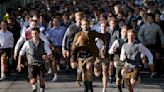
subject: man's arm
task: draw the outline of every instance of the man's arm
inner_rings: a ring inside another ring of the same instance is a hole
[[[10,37],[10,43],[9,41],[10,45],[10,46],[8,47],[13,48],[14,44],[14,40],[13,35],[12,33]]]
[[[64,57],[64,59],[67,55],[66,54],[70,52],[67,50],[66,51],[66,46],[68,39],[70,28],[68,28],[65,33],[62,41],[62,53]]]
[[[46,60],[45,61],[52,58],[52,52],[48,44],[45,42],[44,45],[45,53],[47,54],[42,55],[42,59]]]
[[[25,40],[25,38],[24,37],[20,37],[15,46],[14,51],[14,58],[15,60],[19,52],[20,47],[22,46]]]
[[[124,44],[121,49],[120,59],[121,61],[125,61],[126,59],[126,55],[124,47]]]
[[[21,72],[21,68],[24,68],[24,65],[22,63],[21,65],[22,55],[19,55],[18,58],[18,62],[17,69],[20,73]]]
[[[162,45],[162,48],[164,48],[164,34],[161,29],[159,26],[158,31]]]
[[[19,53],[18,60],[17,69],[20,73],[21,72],[21,68],[25,67],[22,65],[24,64],[21,64],[22,57],[25,53],[27,51],[28,45],[28,41],[26,41],[23,45],[23,46]]]
[[[47,43],[47,44],[51,44],[50,43],[45,35],[41,32],[40,31],[40,35],[39,35],[41,40]]]
[[[114,54],[115,50],[115,49],[119,47],[119,43],[118,40],[115,40],[112,45],[108,52],[110,54]]]
[[[143,29],[144,24],[143,27],[142,25],[138,33],[138,38],[141,43],[145,42],[144,41],[143,36],[144,38],[144,27]]]
[[[106,39],[106,35],[101,33],[99,33],[95,31],[94,30],[95,36],[96,37],[100,38],[103,42],[103,45],[100,51],[101,55],[104,56],[106,52],[105,53],[106,49],[105,51],[106,47],[106,41],[107,43]]]
[[[107,43],[106,39],[106,35],[101,33],[98,33],[96,32],[97,37],[101,39],[103,41],[103,45],[106,46],[106,41]]]
[[[71,49],[71,50],[73,53],[76,48],[80,40],[81,36],[80,37],[79,33],[77,33],[74,38]]]
[[[139,46],[139,51],[145,55],[146,55],[149,61],[149,64],[153,64],[153,56],[149,49],[144,46],[144,45],[140,43]]]
[[[52,52],[48,44],[45,42],[44,44],[44,48],[47,55],[51,55],[52,53]]]

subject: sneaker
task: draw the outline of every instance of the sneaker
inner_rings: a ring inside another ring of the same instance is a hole
[[[47,72],[47,74],[51,74],[52,73],[52,69],[50,67]]]
[[[156,78],[156,73],[151,73],[150,77],[152,78]]]
[[[57,74],[55,74],[52,80],[53,82],[57,81]]]
[[[32,87],[32,92],[37,92],[37,88],[36,85]]]
[[[107,89],[105,88],[103,88],[102,92],[107,92]]]
[[[37,89],[33,89],[33,91],[31,92],[37,92]]]
[[[0,81],[5,80],[7,78],[4,76],[0,78]]]
[[[40,92],[45,92],[45,88],[40,88]]]
[[[76,83],[78,86],[82,86],[80,81],[76,81]]]

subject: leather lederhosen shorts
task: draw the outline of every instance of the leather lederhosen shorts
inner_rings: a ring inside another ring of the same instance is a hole
[[[82,58],[78,58],[78,64],[81,71],[84,72],[86,71],[86,65],[89,61],[90,62],[93,64],[95,61],[95,57],[91,56],[92,57]]]
[[[53,46],[52,52],[53,56],[54,59],[57,60],[61,60],[63,58],[62,53],[62,47],[60,46]]]
[[[2,57],[9,58],[11,55],[11,48],[3,48],[5,49],[0,49],[0,56]]]
[[[28,75],[29,79],[36,78],[38,77],[36,76],[42,77],[40,78],[45,78],[45,64],[39,64],[33,65],[29,64],[28,67]]]
[[[140,72],[140,67],[136,67],[131,69],[133,70],[129,72],[126,72],[126,76],[125,74],[124,78],[126,85],[130,85],[130,79],[134,79],[134,80],[138,81],[139,76]]]

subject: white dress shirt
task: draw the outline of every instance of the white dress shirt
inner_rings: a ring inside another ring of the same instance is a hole
[[[9,31],[3,32],[1,29],[0,31],[0,49],[9,48],[13,48],[14,42],[13,33],[12,33]]]

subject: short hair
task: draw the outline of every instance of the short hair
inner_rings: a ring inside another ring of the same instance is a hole
[[[135,30],[136,29],[130,29],[127,31],[127,35],[129,33],[133,33],[136,37],[137,35],[137,34]]]
[[[40,29],[36,27],[37,28],[32,28],[31,31],[35,31],[40,32]]]
[[[30,22],[34,22],[37,23],[37,20],[32,20],[34,19],[30,20]]]
[[[8,27],[8,22],[3,20],[1,22],[0,20],[0,24],[4,22],[4,24],[5,22]]]
[[[121,28],[121,30],[124,29],[128,30],[128,27],[125,25],[124,24]]]
[[[106,20],[102,20],[101,19],[100,24],[106,24],[107,26],[107,21]]]
[[[84,21],[86,21],[89,25],[90,23],[89,19],[85,18],[84,17],[81,21],[81,22]]]
[[[75,16],[83,16],[83,13],[81,12],[77,12],[76,11]]]
[[[149,16],[153,18],[151,19],[155,19],[155,18],[154,14],[150,13],[149,14],[148,12],[147,17]]]

